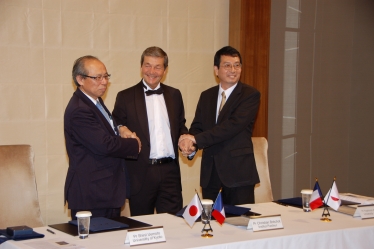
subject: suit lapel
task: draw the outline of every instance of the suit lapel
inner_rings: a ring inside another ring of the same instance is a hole
[[[75,93],[76,93],[79,98],[90,107],[93,111],[97,113],[99,117],[102,121],[103,122],[105,127],[114,135],[115,135],[113,129],[107,120],[101,112],[91,100],[79,89],[77,89]],[[104,104],[101,98],[99,98],[100,103],[101,103],[105,110],[111,118],[111,114]]]
[[[208,115],[207,120],[209,120],[209,127],[212,127],[216,125],[216,120],[217,104],[218,98],[219,86],[216,86],[212,92],[212,97],[209,98],[209,104],[208,102],[209,108],[206,109],[208,110],[212,110],[208,112]]]
[[[217,119],[217,124],[221,122],[223,122],[222,121],[226,114],[237,100],[239,99],[238,97],[241,93],[242,86],[240,82],[238,82],[235,88],[231,94],[229,98],[223,107]]]
[[[143,83],[141,80],[135,87],[135,104],[136,112],[139,122],[139,124],[148,141],[149,143],[150,141],[150,137],[149,132],[148,121],[147,112],[143,87]]]

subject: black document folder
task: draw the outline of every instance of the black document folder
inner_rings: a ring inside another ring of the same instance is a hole
[[[233,205],[224,204],[225,216],[228,217],[245,216],[257,216],[262,214],[256,213],[251,211],[251,208],[241,207]],[[186,206],[180,210],[175,216],[182,217],[183,214],[187,206]],[[200,219],[196,220],[199,221]],[[211,218],[214,219],[214,217]]]
[[[116,221],[103,217],[96,217],[90,219],[90,232],[96,232],[112,230],[123,228],[127,228],[129,227],[127,224]],[[73,221],[69,221],[69,223],[74,225],[77,226],[77,220],[71,220]]]
[[[119,230],[124,230],[137,228],[148,227],[152,226],[152,225],[135,220],[130,218],[125,217],[121,216],[123,217],[109,219],[123,224],[125,224],[121,227],[112,227],[108,229],[104,230],[100,229],[100,231],[96,231],[90,230],[90,233],[97,233],[110,231]],[[57,230],[64,232],[73,236],[77,236],[78,235],[78,231],[77,226],[70,223],[63,223],[59,224],[49,225],[51,227]],[[96,218],[91,218],[92,221]],[[91,230],[91,225],[90,228]]]
[[[282,205],[291,206],[295,207],[302,208],[302,197],[294,197],[292,198],[281,199],[276,201],[275,202]],[[341,206],[344,205],[349,205],[360,204],[358,203],[345,200],[341,200]]]

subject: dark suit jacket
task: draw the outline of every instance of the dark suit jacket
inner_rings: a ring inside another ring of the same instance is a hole
[[[149,164],[150,148],[151,148],[147,113],[144,93],[143,82],[141,81],[134,86],[119,92],[117,96],[113,112],[113,116],[118,125],[125,125],[139,137],[142,143],[142,148],[137,160],[127,160],[127,166],[130,178],[131,192],[132,195],[138,193],[144,181],[144,177],[147,173],[147,169],[152,165]],[[182,96],[179,90],[161,83],[161,87],[165,90],[163,94],[169,118],[171,132],[171,136],[174,149],[176,163],[179,165],[178,156],[178,140],[180,135],[188,133],[188,130],[185,125],[184,107],[183,103]]]
[[[77,89],[70,100],[66,108],[64,118],[64,128],[66,147],[69,158],[69,165],[65,185],[65,201],[67,200],[70,209],[88,209],[111,208],[119,208],[124,204],[126,197],[126,187],[125,158],[129,157],[136,158],[138,154],[138,144],[136,139],[125,139],[116,135],[111,126],[100,111],[90,99],[79,89]],[[110,114],[99,97],[100,101],[110,116]]]
[[[190,134],[194,135],[199,149],[203,149],[201,168],[200,183],[201,187],[207,187],[211,174],[213,163],[223,184],[227,187],[237,187],[241,186],[254,185],[259,182],[259,178],[255,163],[253,151],[253,145],[251,140],[252,132],[260,101],[260,93],[254,88],[239,82],[225,104],[219,115],[216,124],[216,114],[219,86],[213,87],[201,93],[194,119],[189,130]]]

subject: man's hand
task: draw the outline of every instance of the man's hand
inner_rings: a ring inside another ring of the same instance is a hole
[[[131,137],[133,134],[133,132],[129,130],[126,126],[120,126],[119,129],[119,133],[122,138],[131,138]]]
[[[138,141],[139,149],[139,154],[141,150],[141,142],[139,138],[137,137],[135,132],[131,132],[131,130],[130,130],[125,126],[120,126],[119,129],[120,136],[123,138],[134,138]]]
[[[179,139],[178,145],[182,153],[182,155],[186,157],[192,153],[196,150],[195,146],[192,145],[195,143],[196,143],[194,136],[187,134],[183,134],[185,135],[181,135]]]
[[[138,141],[139,149],[139,154],[141,150],[141,145],[142,147],[140,139],[137,137],[135,132],[133,132],[130,138],[134,138]]]

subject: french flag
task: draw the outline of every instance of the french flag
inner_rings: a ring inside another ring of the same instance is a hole
[[[322,197],[322,193],[319,186],[318,181],[316,181],[310,201],[310,208],[313,210],[323,205]]]
[[[225,219],[225,213],[224,209],[223,204],[221,193],[220,191],[213,206],[212,216],[222,225]]]

